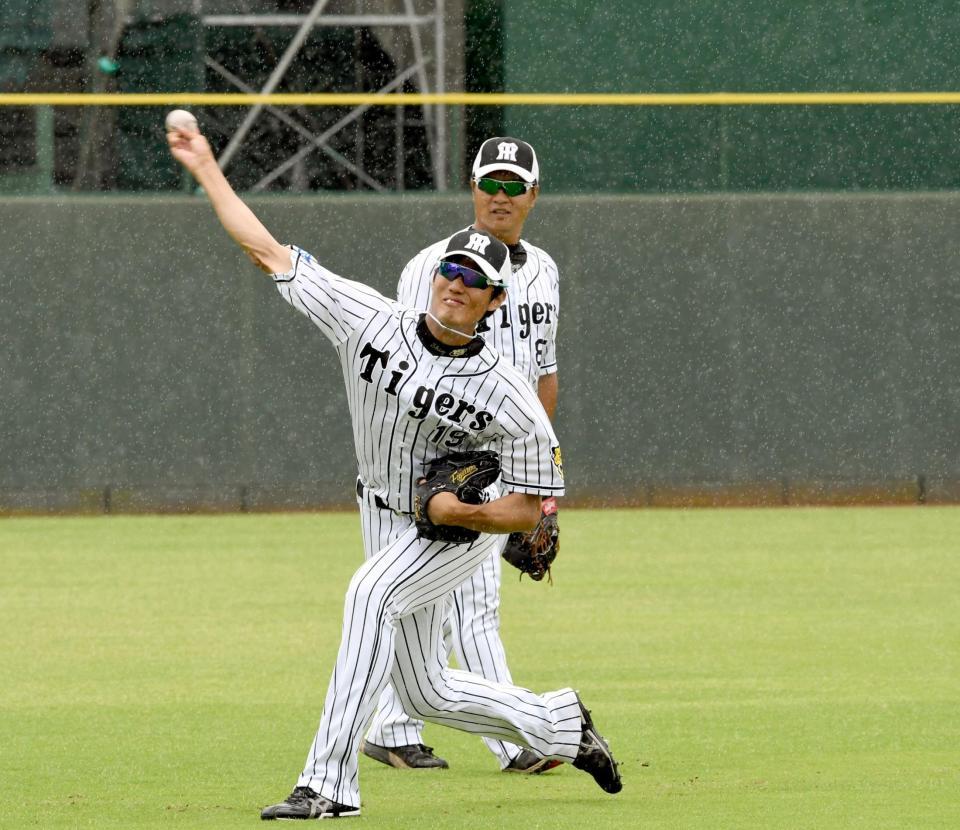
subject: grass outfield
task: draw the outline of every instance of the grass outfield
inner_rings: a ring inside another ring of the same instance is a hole
[[[505,568],[503,633],[515,679],[535,689],[577,686],[622,763],[624,791],[612,798],[570,766],[532,778],[502,775],[478,739],[430,725],[425,739],[452,763],[449,771],[397,772],[362,758],[363,817],[353,823],[373,828],[664,828],[957,828],[960,820],[960,509],[926,508],[562,512],[563,544],[553,587],[522,581]],[[0,827],[259,827],[259,809],[289,793],[314,733],[339,637],[343,591],[362,554],[356,515],[322,514],[209,517],[125,517],[0,520]]]

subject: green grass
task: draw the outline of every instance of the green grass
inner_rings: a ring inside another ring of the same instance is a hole
[[[502,775],[478,739],[430,725],[425,739],[452,763],[449,772],[401,773],[362,758],[363,826],[381,828],[633,828],[957,828],[960,817],[960,510],[950,508],[562,512],[563,546],[552,586],[522,581],[505,569],[503,633],[515,679],[535,689],[578,687],[622,762],[625,790],[613,798],[569,766],[538,778]],[[313,736],[339,637],[343,591],[362,554],[356,515],[11,519],[0,522],[0,827],[255,827],[260,807],[288,794]]]

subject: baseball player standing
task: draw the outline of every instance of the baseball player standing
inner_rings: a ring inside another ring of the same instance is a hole
[[[547,414],[522,376],[475,334],[478,323],[502,304],[511,273],[506,245],[481,230],[468,230],[452,235],[437,266],[429,310],[423,314],[391,301],[367,286],[333,275],[302,249],[280,245],[231,188],[202,135],[179,126],[167,133],[173,156],[190,171],[209,198],[222,225],[259,268],[272,275],[282,297],[312,321],[333,345],[342,367],[354,435],[366,537],[389,540],[357,570],[346,593],[341,642],[317,733],[296,786],[285,800],[262,810],[262,819],[337,818],[360,815],[358,757],[361,735],[389,679],[408,713],[447,726],[529,747],[543,758],[568,762],[589,773],[606,792],[617,793],[622,786],[617,764],[576,692],[569,687],[543,694],[447,668],[440,642],[446,597],[493,553],[500,534],[531,529],[539,519],[541,496],[564,492],[558,448]],[[433,496],[426,506],[432,523],[476,530],[475,540],[458,544],[422,538],[411,515],[416,484],[430,462],[455,450],[495,449],[500,455],[501,488],[481,504],[467,504],[448,491]]]
[[[556,336],[559,314],[558,268],[545,251],[521,239],[524,223],[539,194],[540,171],[536,153],[530,144],[512,137],[492,137],[483,142],[473,163],[471,185],[474,213],[473,228],[485,231],[508,245],[512,269],[511,286],[504,303],[476,329],[485,340],[520,371],[537,394],[549,417],[553,418],[558,395]],[[499,682],[512,682],[500,633],[499,613],[502,547],[507,537],[502,537],[497,550],[454,592],[448,624],[449,645],[462,668]],[[422,743],[423,722],[410,719],[390,686],[386,687],[361,750],[374,759],[399,768],[448,767],[447,762]],[[419,310],[429,308],[436,263],[441,259],[448,240],[444,238],[419,252],[404,268],[398,284],[398,301]],[[484,739],[505,772],[540,773],[558,765],[521,747],[500,741]],[[551,495],[544,505],[544,510],[556,513],[556,501]]]

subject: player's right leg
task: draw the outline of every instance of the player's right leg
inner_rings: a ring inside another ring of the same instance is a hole
[[[395,659],[390,678],[408,711],[415,712],[431,722],[528,747],[543,758],[569,763],[591,775],[606,792],[615,793],[622,789],[618,765],[576,692],[569,688],[539,695],[518,686],[490,681],[478,675],[445,667],[429,650],[437,643],[436,632],[430,628],[438,622],[438,616],[422,610],[398,618],[398,630],[394,641]]]

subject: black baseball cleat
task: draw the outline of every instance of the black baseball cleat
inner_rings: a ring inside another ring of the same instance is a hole
[[[590,774],[602,789],[611,794],[619,793],[623,787],[617,764],[606,741],[599,733],[593,723],[589,711],[585,708],[577,693],[577,698],[583,722],[582,732],[579,750],[573,766]]]
[[[364,755],[389,766],[400,769],[445,769],[449,767],[447,761],[433,754],[433,748],[422,744],[393,747],[385,747],[374,744],[368,741],[361,741],[360,750]]]
[[[506,773],[533,774],[540,774],[560,766],[563,762],[559,760],[550,760],[541,757],[529,750],[523,749],[520,754],[509,763],[502,771]]]
[[[264,808],[261,813],[261,820],[296,820],[340,818],[360,815],[360,807],[352,807],[334,802],[320,795],[309,787],[297,786],[284,802]]]

